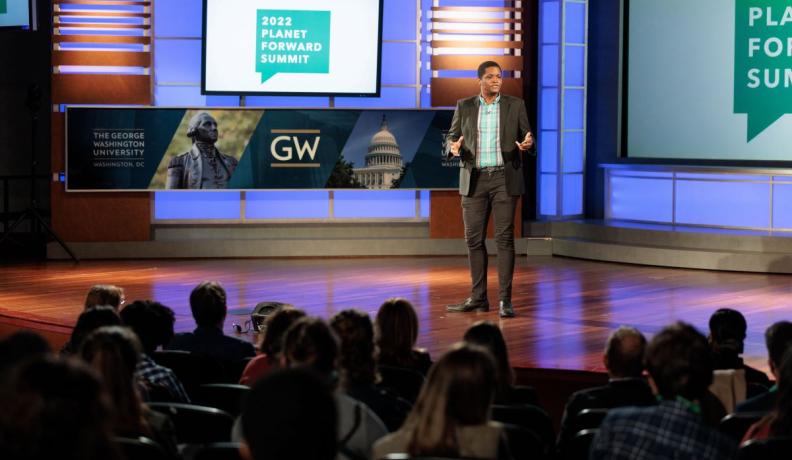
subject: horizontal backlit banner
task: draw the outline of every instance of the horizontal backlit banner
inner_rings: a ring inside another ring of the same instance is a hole
[[[453,112],[446,110],[240,109],[109,108],[69,107],[66,114],[67,152],[66,188],[70,191],[120,191],[180,189],[457,189],[459,162],[443,160],[444,137],[450,125]]]

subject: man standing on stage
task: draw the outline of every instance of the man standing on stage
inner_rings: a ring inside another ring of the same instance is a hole
[[[522,166],[522,153],[531,149],[534,143],[524,102],[518,98],[501,94],[502,75],[500,65],[493,61],[485,61],[477,67],[480,94],[458,101],[447,138],[447,155],[461,158],[459,191],[462,196],[463,217],[472,283],[472,295],[461,303],[446,307],[449,312],[488,311],[487,284],[487,253],[485,245],[486,233],[490,212],[494,213],[494,225],[498,256],[499,294],[499,313],[501,317],[514,317],[514,311],[511,299],[515,255],[514,246],[514,221],[517,199],[525,190]]]

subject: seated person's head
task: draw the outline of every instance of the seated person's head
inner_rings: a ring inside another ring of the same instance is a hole
[[[27,330],[20,330],[0,341],[0,377],[4,376],[5,373],[21,362],[32,358],[45,356],[51,353],[51,349],[49,344],[45,339],[35,332]]]
[[[792,323],[788,321],[781,321],[775,323],[768,328],[765,333],[765,339],[768,352],[769,366],[771,371],[778,381],[779,378],[778,369],[780,368],[782,359],[787,351],[792,347]]]
[[[339,337],[341,346],[339,364],[342,374],[342,378],[344,386],[376,384],[377,378],[373,324],[368,314],[359,310],[349,309],[338,313],[331,318],[330,325]]]
[[[174,330],[175,316],[173,310],[159,302],[147,300],[137,300],[126,306],[120,313],[123,324],[131,328],[140,340],[146,354],[151,355],[159,346],[168,344],[174,336]]]
[[[709,339],[714,351],[729,351],[738,354],[742,354],[747,330],[747,324],[743,315],[737,310],[726,308],[722,308],[714,312],[710,318],[709,323],[710,334]]]
[[[105,460],[111,460],[119,458],[113,442],[111,402],[97,373],[80,361],[47,356],[34,359],[23,363],[12,372],[7,386],[0,396],[0,429],[3,458],[12,459]]]
[[[644,356],[647,342],[642,333],[633,327],[621,326],[609,336],[604,353],[603,360],[606,367],[611,378],[636,378],[641,377],[644,367]]]
[[[201,283],[192,290],[190,297],[190,303],[192,314],[197,325],[203,327],[217,327],[221,328],[227,314],[226,293],[222,286],[218,282],[210,281],[206,281]]]
[[[121,320],[117,311],[112,306],[97,306],[86,310],[81,313],[73,330],[69,341],[64,349],[67,352],[76,353],[84,340],[88,335],[97,329],[104,326],[116,326],[121,324]]]
[[[266,318],[263,331],[261,335],[260,351],[268,356],[272,360],[277,359],[281,355],[284,334],[297,320],[306,316],[305,311],[288,306],[277,310]]]
[[[279,370],[267,375],[255,384],[247,396],[241,420],[244,439],[241,450],[243,458],[247,460],[286,460],[290,459],[313,460],[333,460],[336,456],[337,434],[337,411],[332,390],[325,380],[308,368]]]
[[[339,347],[336,335],[322,319],[313,317],[305,317],[296,321],[289,329],[284,337],[283,345],[282,360],[284,367],[298,367],[302,366],[310,368],[324,377],[331,379],[335,377],[335,373]]]
[[[513,384],[514,378],[513,370],[509,363],[508,350],[502,333],[499,327],[493,323],[488,321],[479,321],[469,328],[466,332],[463,339],[465,343],[476,345],[486,348],[492,355],[495,360],[497,371],[496,380],[499,387],[507,387]]]
[[[646,350],[645,364],[650,376],[650,382],[662,398],[666,400],[675,400],[678,396],[691,401],[698,400],[705,395],[713,378],[713,368],[712,359],[706,338],[690,325],[682,322],[677,322],[665,328],[651,339]]]
[[[464,344],[456,347],[441,357],[430,370],[425,383],[412,410],[404,424],[410,435],[409,452],[412,455],[455,457],[459,455],[459,446],[456,432],[456,428],[460,426],[484,424],[488,422],[490,406],[494,398],[495,380],[495,363],[490,353],[485,348]]]
[[[124,290],[118,286],[110,285],[94,285],[89,290],[86,296],[84,308],[86,310],[98,306],[110,306],[117,310],[125,301]]]
[[[380,307],[375,318],[376,328],[376,341],[379,349],[381,361],[390,365],[409,365],[412,360],[412,354],[418,335],[418,321],[416,313],[410,302],[402,298],[392,298],[385,301]]]

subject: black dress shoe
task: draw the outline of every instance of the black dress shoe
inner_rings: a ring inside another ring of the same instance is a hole
[[[506,301],[502,300],[499,304],[499,316],[502,318],[511,318],[515,316],[514,310],[511,301]]]
[[[489,311],[489,303],[486,299],[482,301],[475,301],[471,298],[466,298],[463,302],[459,304],[455,304],[447,305],[447,312],[470,312],[477,311],[484,312]]]

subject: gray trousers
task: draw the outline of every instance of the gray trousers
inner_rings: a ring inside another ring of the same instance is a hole
[[[488,256],[485,244],[487,226],[490,214],[494,215],[494,234],[497,246],[499,290],[499,300],[511,301],[512,283],[515,259],[514,240],[514,220],[517,197],[508,195],[506,189],[503,169],[491,172],[475,171],[471,182],[472,194],[462,197],[463,218],[465,230],[465,238],[467,243],[472,285],[471,298],[477,302],[487,300],[487,276]]]

